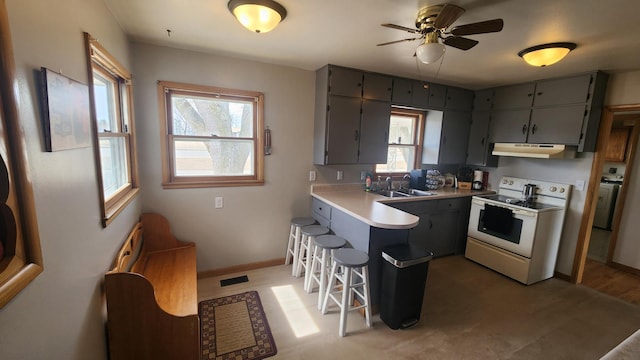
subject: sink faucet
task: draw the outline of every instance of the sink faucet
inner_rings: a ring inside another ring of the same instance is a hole
[[[389,176],[385,179],[387,190],[392,190],[392,178]]]
[[[408,189],[409,187],[411,177],[410,174],[405,174],[403,177],[401,182],[400,183],[400,189],[403,189],[406,183]]]

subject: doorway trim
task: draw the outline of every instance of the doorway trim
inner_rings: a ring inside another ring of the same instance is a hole
[[[624,105],[608,106],[604,108],[591,170],[586,198],[581,221],[571,277],[571,282],[578,284],[582,282],[587,254],[598,197],[598,191],[607,143],[610,135],[615,115],[628,112],[640,112],[640,104]],[[612,263],[613,252],[617,239],[620,223],[620,216],[624,207],[628,186],[623,186],[619,198],[619,204],[617,204],[612,225],[612,231],[609,249],[607,257],[607,263]],[[634,126],[629,144],[631,147],[625,169],[626,174],[631,174],[636,154],[640,126],[637,122]],[[625,175],[625,182],[630,183],[627,179]]]

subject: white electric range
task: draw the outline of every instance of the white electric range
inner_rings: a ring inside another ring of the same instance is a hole
[[[572,186],[567,184],[556,183],[505,176],[501,178],[497,195],[473,196],[468,229],[468,236],[465,256],[470,259],[525,284],[530,284],[553,277],[561,235]],[[522,194],[525,184],[536,184],[536,194],[532,201],[524,201]]]

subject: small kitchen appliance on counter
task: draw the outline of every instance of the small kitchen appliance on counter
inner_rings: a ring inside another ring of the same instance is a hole
[[[496,195],[473,196],[470,214],[466,252],[465,257],[481,264],[527,285],[553,277],[563,225],[572,187],[571,185],[505,176],[499,182],[499,189]]]

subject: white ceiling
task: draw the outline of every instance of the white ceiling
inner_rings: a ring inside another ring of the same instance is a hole
[[[467,52],[448,47],[441,64],[418,64],[413,56],[418,40],[380,47],[375,44],[411,37],[407,32],[381,27],[381,23],[392,23],[413,28],[418,10],[424,6],[442,4],[446,0],[278,0],[287,10],[288,16],[274,31],[262,34],[252,33],[241,26],[227,9],[228,0],[104,0],[127,34],[134,41],[236,57],[312,70],[317,69],[328,63],[395,75],[478,89],[596,70],[602,70],[610,73],[640,69],[640,0],[451,0],[447,1],[467,9],[453,26],[498,18],[505,19],[503,32],[468,36],[481,42]],[[521,49],[538,44],[560,41],[576,42],[579,46],[560,63],[544,68],[533,68],[516,55]]]

